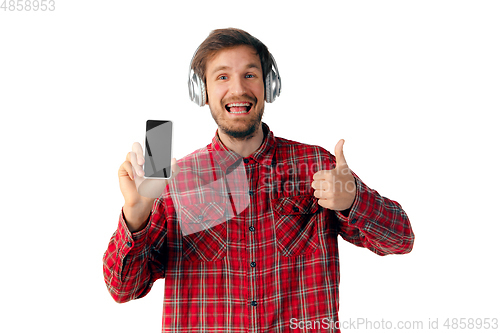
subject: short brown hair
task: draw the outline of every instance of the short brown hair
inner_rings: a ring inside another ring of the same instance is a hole
[[[266,46],[259,40],[243,30],[234,28],[229,28],[225,29],[219,29],[213,30],[205,40],[201,44],[197,50],[192,60],[191,66],[194,71],[202,81],[206,83],[206,63],[213,58],[217,52],[223,49],[243,45],[248,45],[255,49],[260,58],[264,79],[271,70],[272,66],[272,62],[270,54]]]

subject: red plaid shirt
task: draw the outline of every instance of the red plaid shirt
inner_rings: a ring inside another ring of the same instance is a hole
[[[331,211],[318,205],[311,186],[313,174],[319,170],[332,169],[335,165],[335,157],[323,148],[274,137],[267,125],[263,124],[265,138],[259,149],[243,160],[224,146],[216,134],[211,144],[178,162],[182,172],[160,198],[156,200],[146,228],[133,234],[129,231],[121,213],[117,230],[112,237],[103,260],[104,278],[110,293],[118,303],[146,296],[156,279],[165,278],[165,288],[162,332],[291,332],[300,321],[316,322],[316,331],[334,331],[338,308],[339,264],[337,235],[356,245],[365,247],[379,255],[408,253],[412,249],[414,237],[408,218],[398,203],[383,197],[368,187],[355,175],[357,194],[354,204],[348,212]],[[236,170],[243,170],[247,183]],[[230,174],[236,175],[233,180],[227,179]]]

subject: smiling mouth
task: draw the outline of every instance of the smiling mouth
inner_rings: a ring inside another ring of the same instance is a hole
[[[225,109],[230,113],[237,114],[241,114],[248,113],[251,109],[253,104],[249,102],[236,102],[234,103],[229,103],[225,105]]]

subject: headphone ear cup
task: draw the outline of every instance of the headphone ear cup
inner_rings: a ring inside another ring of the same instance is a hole
[[[265,82],[265,91],[266,97],[265,95],[266,102],[270,103],[274,102],[276,98],[280,95],[281,89],[281,80],[276,62],[272,54],[269,54],[272,62],[272,66],[270,72],[267,74]]]
[[[201,96],[200,103],[200,107],[202,107],[206,104],[207,100],[207,96],[206,89],[204,82],[200,80],[199,82],[200,86],[200,92]]]
[[[206,89],[204,84],[193,70],[191,70],[190,73],[189,77],[188,84],[190,99],[198,105],[202,107],[206,104]]]
[[[279,84],[279,80],[276,74],[273,70],[271,70],[266,77],[266,102],[269,103],[273,103],[276,98],[279,94],[280,89]]]
[[[267,74],[265,81],[265,99],[267,103],[272,103],[271,91],[270,87],[272,86],[271,80],[271,76],[272,70]]]

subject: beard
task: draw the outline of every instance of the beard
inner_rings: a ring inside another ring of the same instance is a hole
[[[250,112],[254,112],[249,119],[239,120],[237,119],[233,120],[229,120],[224,117],[226,112],[227,112],[225,108],[226,103],[221,103],[220,111],[218,112],[211,107],[210,108],[212,116],[214,120],[218,126],[219,130],[232,138],[236,140],[241,141],[247,140],[253,137],[260,127],[264,111],[264,105],[261,106],[260,109],[254,109]],[[255,102],[252,107],[253,109],[257,106]]]

